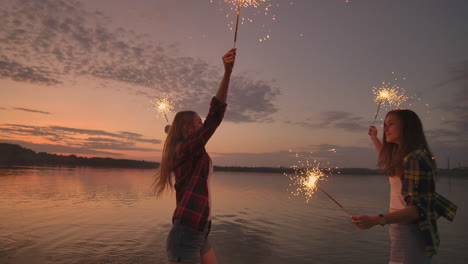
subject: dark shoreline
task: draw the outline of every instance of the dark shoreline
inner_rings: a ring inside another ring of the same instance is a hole
[[[43,152],[37,153],[32,150],[24,148],[18,145],[5,143],[0,143],[0,166],[10,168],[21,166],[54,167],[65,167],[70,168],[81,167],[104,168],[124,168],[147,169],[155,169],[159,166],[159,162],[154,162],[123,159],[101,158],[89,158],[72,155],[67,156],[63,155],[51,154]],[[239,172],[264,173],[294,173],[294,169],[287,167],[254,167],[232,166],[214,166],[214,171]],[[340,168],[331,170],[329,174],[358,175],[384,175],[379,169],[360,168]],[[439,169],[439,176],[457,176],[464,177],[468,176],[468,168],[455,168],[453,169]]]

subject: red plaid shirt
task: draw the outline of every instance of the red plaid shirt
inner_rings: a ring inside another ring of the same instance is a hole
[[[201,128],[182,142],[181,142],[176,151],[173,162],[174,166],[176,198],[177,205],[172,220],[180,219],[181,223],[201,231],[204,229],[207,224],[210,211],[208,189],[208,178],[210,167],[210,158],[205,149],[205,145],[214,133],[221,122],[227,105],[221,102],[215,97],[212,98],[209,112]]]

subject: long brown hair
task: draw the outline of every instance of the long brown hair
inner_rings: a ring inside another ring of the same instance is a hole
[[[385,132],[383,134],[383,146],[379,156],[379,167],[385,171],[388,175],[401,177],[403,173],[403,162],[405,157],[410,153],[416,150],[421,146],[424,146],[430,157],[434,170],[438,169],[437,168],[435,161],[429,147],[423,131],[423,126],[421,121],[415,112],[407,109],[397,109],[388,112],[385,119],[386,120],[389,115],[393,115],[401,121],[401,144],[398,144],[387,142]]]
[[[173,169],[173,162],[174,154],[176,150],[177,144],[184,140],[187,136],[189,129],[193,127],[194,123],[194,118],[197,112],[191,111],[182,111],[177,113],[169,129],[162,152],[162,156],[159,168],[157,169],[152,186],[154,192],[157,197],[161,196],[167,189],[172,189],[173,187],[172,173]]]

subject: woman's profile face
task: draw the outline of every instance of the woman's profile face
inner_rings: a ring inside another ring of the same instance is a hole
[[[191,135],[200,129],[203,124],[202,120],[198,114],[196,112],[194,116],[193,115],[193,120],[192,124],[189,124],[189,126],[186,131],[186,136],[190,136]]]
[[[384,125],[384,132],[386,137],[386,141],[390,143],[400,144],[401,142],[402,130],[402,123],[398,116],[394,114],[389,114],[385,120]]]
[[[195,114],[194,117],[194,131],[192,132],[195,132],[199,130],[202,126],[203,124],[202,120],[198,114]]]

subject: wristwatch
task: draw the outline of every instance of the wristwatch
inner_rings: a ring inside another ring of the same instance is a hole
[[[386,220],[383,214],[379,214],[378,217],[378,223],[382,226],[384,226],[386,224]]]

